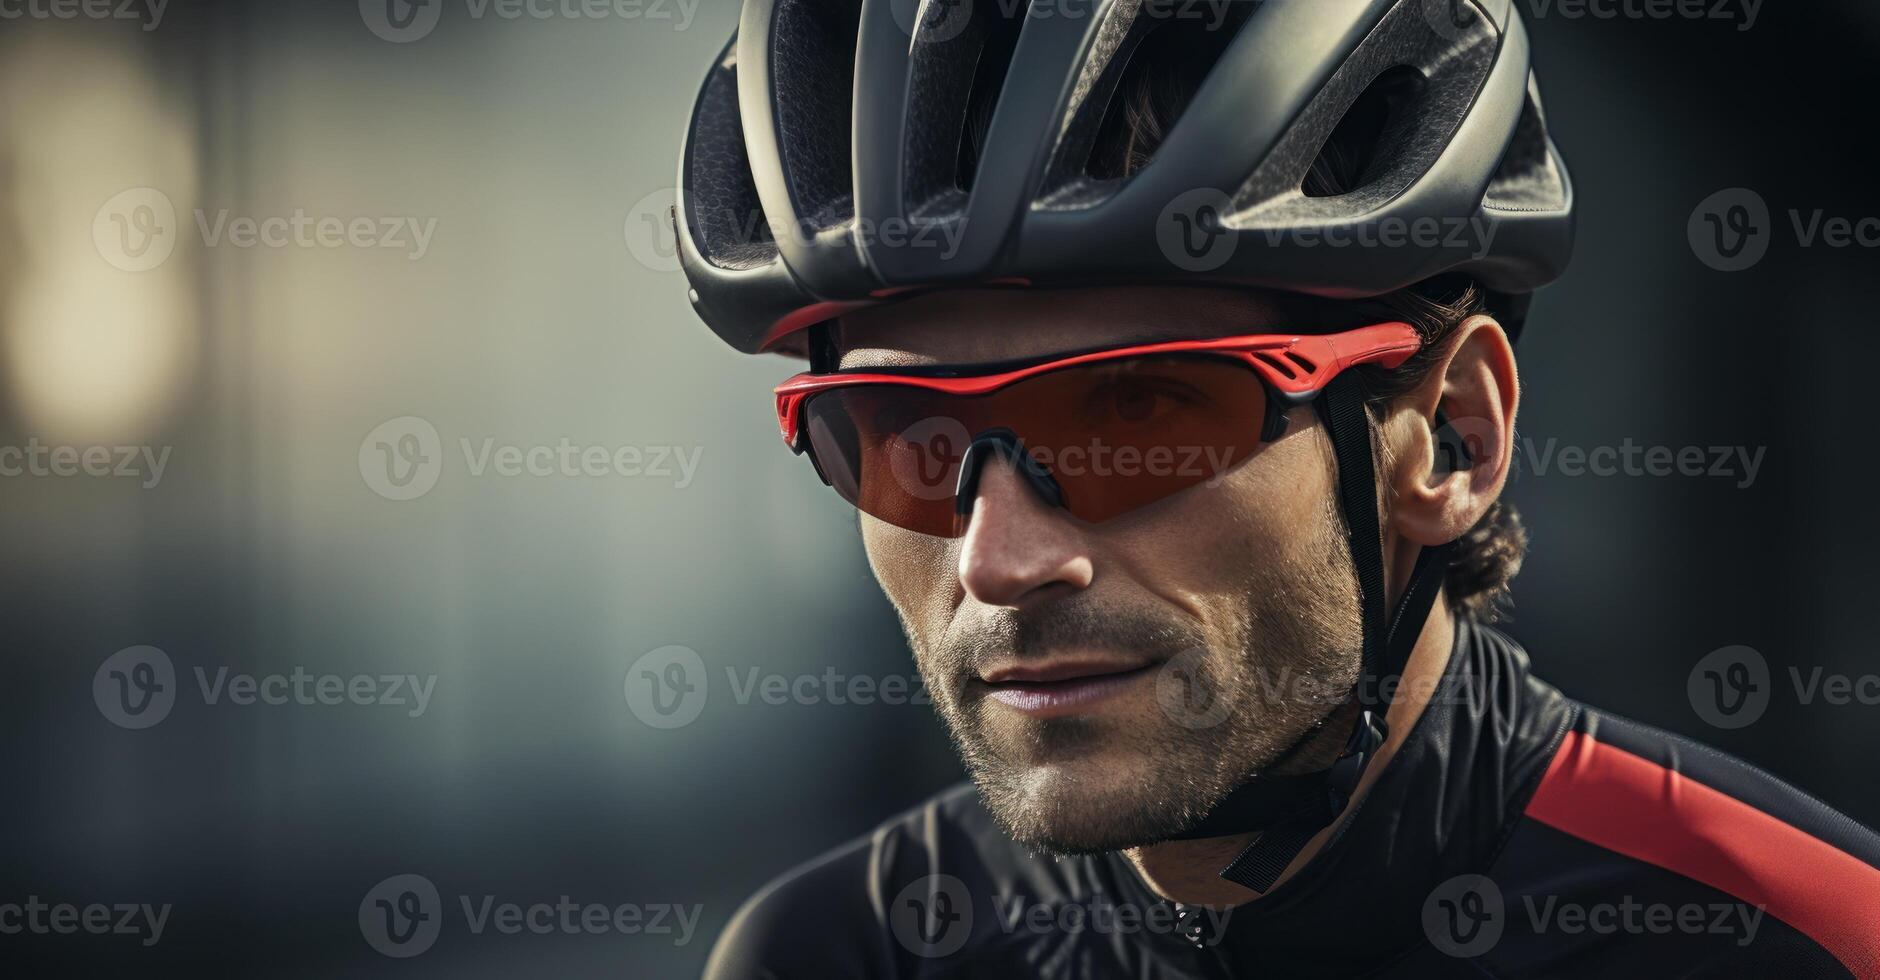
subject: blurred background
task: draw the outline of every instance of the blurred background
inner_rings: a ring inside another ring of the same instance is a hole
[[[865,567],[851,512],[777,442],[767,389],[794,365],[726,350],[691,315],[662,217],[693,92],[738,17],[729,0],[651,0],[631,5],[140,0],[91,6],[23,0],[0,9],[0,662],[0,903],[169,905],[161,934],[0,933],[0,961],[31,975],[139,974],[694,976],[736,905],[766,880],[962,777],[931,709],[891,690],[914,672],[894,618]],[[1867,388],[1879,263],[1872,248],[1804,241],[1787,215],[1880,216],[1864,97],[1880,88],[1880,11],[1865,3],[1707,3],[1722,19],[1569,16],[1572,5],[1524,0],[1555,136],[1573,169],[1582,217],[1574,270],[1538,299],[1523,344],[1522,473],[1511,490],[1534,536],[1509,629],[1567,693],[1742,755],[1870,825],[1880,823],[1880,786],[1864,747],[1880,742],[1880,705],[1832,702],[1800,678],[1873,676]],[[1702,202],[1731,187],[1752,190],[1771,213],[1765,256],[1728,272],[1687,234]],[[1754,648],[1774,679],[1753,724],[1720,728],[1689,685],[1700,659],[1738,644]],[[441,896],[440,932],[414,958],[381,955],[374,910],[408,892],[415,874]],[[1562,449],[1703,447],[1702,475],[1592,474]],[[602,907],[610,928],[508,933],[468,925],[476,910],[540,904]],[[711,682],[679,704],[648,705],[632,680],[680,668]]]

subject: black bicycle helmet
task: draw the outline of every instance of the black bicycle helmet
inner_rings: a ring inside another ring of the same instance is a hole
[[[1546,130],[1524,27],[1512,0],[746,0],[739,29],[707,77],[692,117],[677,184],[676,236],[696,312],[738,351],[802,351],[801,330],[851,308],[937,287],[1191,282],[1265,287],[1338,298],[1372,297],[1455,271],[1514,303],[1499,312],[1518,321],[1524,295],[1560,274],[1572,248],[1572,187]],[[1132,59],[1162,30],[1202,36],[1195,57],[1214,61],[1147,164],[1122,177],[1106,171],[1094,153]],[[1358,105],[1370,106],[1359,143],[1361,178],[1334,196],[1310,196],[1303,179],[1335,131],[1351,125]],[[992,108],[983,140],[967,139],[969,104]]]

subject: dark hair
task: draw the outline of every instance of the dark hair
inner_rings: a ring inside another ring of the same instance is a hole
[[[1214,59],[1193,56],[1191,39],[1172,21],[1151,32],[1130,62],[1100,131],[1088,168],[1096,177],[1125,177],[1146,166],[1191,99]],[[1330,307],[1353,324],[1397,319],[1413,325],[1423,341],[1422,350],[1396,369],[1362,368],[1374,427],[1390,404],[1422,384],[1443,358],[1447,344],[1467,317],[1488,311],[1488,298],[1468,277],[1444,276],[1369,300],[1307,303],[1322,309]],[[1445,581],[1445,595],[1451,609],[1487,623],[1507,610],[1509,584],[1521,567],[1528,536],[1512,503],[1498,500],[1457,543]],[[1304,180],[1303,189],[1308,196],[1335,196],[1359,185],[1371,160],[1370,151],[1404,86],[1374,85],[1328,138]],[[969,108],[966,138],[975,150],[990,127],[990,101]],[[1225,43],[1219,38],[1201,38],[1200,43]]]

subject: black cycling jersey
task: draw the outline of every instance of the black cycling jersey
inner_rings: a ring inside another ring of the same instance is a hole
[[[1880,838],[1798,790],[1706,746],[1592,710],[1532,676],[1521,648],[1493,629],[1461,622],[1443,684],[1399,750],[1331,842],[1290,880],[1259,901],[1220,911],[1178,906],[1154,895],[1120,853],[1061,859],[1028,851],[998,828],[969,784],[955,788],[772,883],[745,905],[718,942],[705,973],[710,979],[878,977],[1210,978],[1223,977],[1656,977],[1687,976],[1880,977]]]

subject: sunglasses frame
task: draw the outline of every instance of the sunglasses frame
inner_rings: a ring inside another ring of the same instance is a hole
[[[959,396],[985,395],[1042,374],[1092,363],[1165,354],[1199,354],[1227,357],[1247,364],[1261,380],[1272,402],[1261,438],[1270,442],[1284,432],[1284,410],[1310,402],[1342,371],[1367,363],[1395,369],[1422,347],[1420,337],[1409,323],[1391,321],[1331,334],[1262,334],[1124,345],[1005,364],[865,369],[795,375],[774,388],[778,421],[783,441],[798,455],[810,450],[802,426],[802,408],[812,396],[831,390],[862,385],[904,386]],[[820,476],[822,468],[808,452]]]

